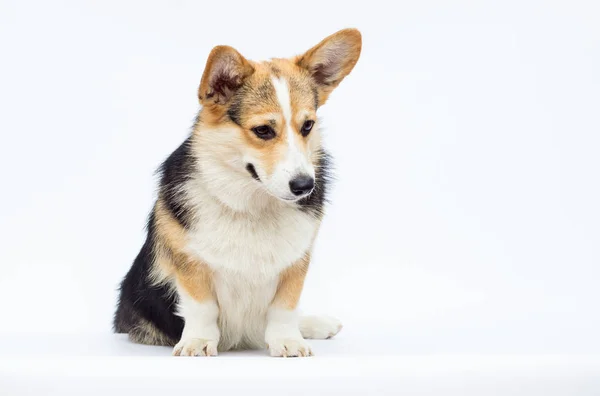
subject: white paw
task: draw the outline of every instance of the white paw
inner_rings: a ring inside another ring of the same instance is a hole
[[[312,352],[309,345],[301,338],[286,338],[284,339],[278,339],[272,342],[267,345],[271,356],[278,357],[301,357],[312,356]]]
[[[204,339],[198,338],[181,339],[174,348],[173,351],[173,356],[217,356],[217,347],[218,341]]]
[[[303,337],[309,339],[326,339],[335,336],[343,327],[340,321],[335,318],[327,316],[304,316],[300,318],[299,328]]]

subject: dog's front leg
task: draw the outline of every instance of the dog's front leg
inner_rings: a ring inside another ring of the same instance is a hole
[[[309,261],[308,256],[295,263],[283,272],[280,276],[278,287],[274,298],[268,310],[267,317],[267,323],[265,335],[265,340],[271,356],[286,357],[308,356],[312,355],[312,351],[301,335],[299,328],[299,319],[296,309],[304,283]]]
[[[178,356],[216,356],[220,333],[217,322],[219,309],[212,291],[212,278],[210,270],[204,265],[198,264],[188,267],[183,271],[179,271],[176,277],[177,292],[179,297],[178,314],[183,318],[185,323],[181,339],[174,348],[173,355]]]

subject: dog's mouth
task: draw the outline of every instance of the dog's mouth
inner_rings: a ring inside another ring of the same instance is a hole
[[[293,202],[297,202],[308,197],[312,194],[314,190],[309,191],[311,192],[302,195],[291,198],[276,196],[279,199],[283,201],[293,203]]]
[[[299,196],[287,197],[283,197],[273,193],[265,186],[265,191],[270,195],[280,200],[285,202],[292,203],[297,202],[311,195],[314,189],[307,193]],[[257,181],[263,183],[256,171],[256,169],[252,163],[247,163],[246,169],[253,179]]]

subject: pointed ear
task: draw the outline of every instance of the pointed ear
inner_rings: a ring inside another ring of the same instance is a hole
[[[302,55],[296,57],[294,60],[297,65],[308,70],[314,80],[319,88],[319,105],[324,104],[328,96],[353,69],[359,58],[362,44],[362,40],[360,32],[356,29],[344,29],[328,37]]]
[[[211,52],[208,58],[199,89],[198,94],[200,101],[203,105],[218,104],[225,104],[231,97],[236,90],[243,84],[244,80],[254,72],[253,66],[237,51],[233,48],[228,46],[216,46]]]

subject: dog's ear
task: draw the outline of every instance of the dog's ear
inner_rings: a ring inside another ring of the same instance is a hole
[[[344,29],[328,37],[302,55],[295,57],[294,61],[297,65],[309,71],[313,79],[317,84],[319,92],[319,105],[323,105],[329,95],[352,70],[359,59],[362,45],[362,40],[360,32],[356,29]]]
[[[227,46],[218,46],[213,49],[209,55],[198,92],[199,99],[203,105],[220,104],[225,104],[231,97],[236,90],[243,84],[244,80],[254,72],[253,66],[238,51],[231,47]]]

